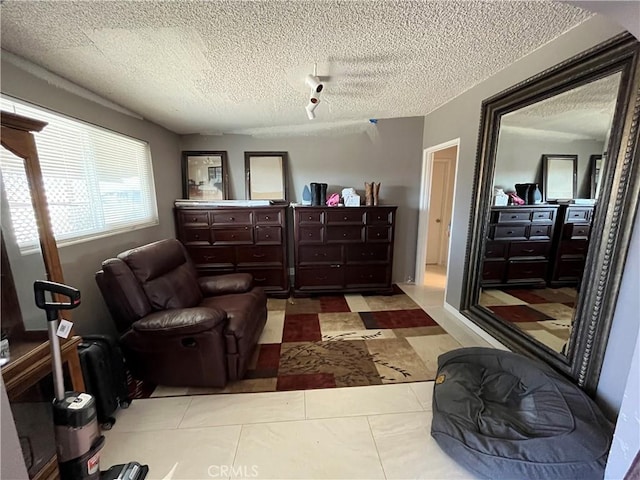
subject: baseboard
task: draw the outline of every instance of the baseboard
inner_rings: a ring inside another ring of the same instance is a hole
[[[477,335],[492,346],[498,349],[510,351],[511,350],[493,337],[491,335],[469,319],[460,313],[460,311],[445,301],[444,305],[444,309],[458,319],[466,327],[473,331]]]

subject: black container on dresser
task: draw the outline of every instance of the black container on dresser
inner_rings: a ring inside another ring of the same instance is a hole
[[[396,206],[339,207],[320,207],[294,206],[295,278],[294,294],[305,294],[327,292],[369,292],[392,293],[392,268]]]
[[[494,286],[545,286],[553,257],[552,249],[558,205],[546,205],[491,207],[490,222],[487,230],[488,236],[486,243],[481,285],[485,287]]]
[[[583,275],[591,230],[591,223],[594,212],[594,206],[563,205],[559,207],[557,225],[554,242],[555,257],[550,277],[549,284],[554,287],[563,286],[573,286],[579,283]]]
[[[175,207],[177,237],[186,247],[200,275],[213,275],[232,272],[247,272],[253,275],[255,284],[264,288],[267,293],[276,296],[288,296],[289,286],[287,260],[286,205],[272,205],[248,207]]]

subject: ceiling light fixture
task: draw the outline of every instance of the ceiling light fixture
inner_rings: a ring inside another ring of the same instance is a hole
[[[314,64],[314,71],[313,75],[309,74],[305,77],[305,82],[307,86],[311,89],[310,96],[309,100],[305,108],[309,120],[315,119],[315,115],[314,111],[320,102],[320,92],[323,92],[324,85],[320,79],[317,75],[317,64]]]

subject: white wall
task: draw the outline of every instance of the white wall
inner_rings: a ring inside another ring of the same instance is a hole
[[[59,252],[66,283],[71,284],[82,291],[82,305],[72,312],[77,333],[114,332],[113,324],[94,280],[94,274],[100,267],[102,261],[126,249],[163,238],[176,236],[172,210],[174,200],[181,196],[181,177],[180,154],[177,135],[152,123],[110,109],[57,87],[10,63],[3,58],[1,65],[1,89],[3,93],[100,126],[149,142],[153,161],[153,171],[158,204],[159,225],[122,234],[60,248]]]
[[[354,187],[364,200],[364,182],[381,182],[380,204],[398,205],[394,257],[393,280],[399,282],[414,274],[421,164],[423,117],[379,120],[375,126],[365,122],[360,130],[336,131],[329,134],[266,138],[238,135],[207,136],[195,135],[183,136],[181,146],[182,150],[227,150],[230,174],[230,199],[245,199],[244,151],[287,151],[289,156],[288,175],[289,201],[301,203],[303,186],[312,182],[328,183],[328,192],[339,192],[346,187]]]

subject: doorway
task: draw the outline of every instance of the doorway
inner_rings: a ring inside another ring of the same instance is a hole
[[[416,284],[435,289],[441,289],[446,293],[447,273],[450,251],[450,238],[454,204],[456,171],[457,170],[459,138],[424,150],[420,204],[416,270]]]

